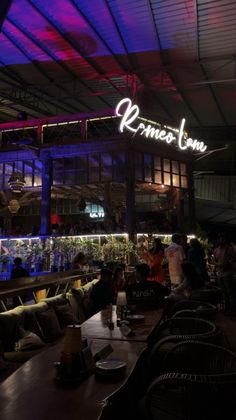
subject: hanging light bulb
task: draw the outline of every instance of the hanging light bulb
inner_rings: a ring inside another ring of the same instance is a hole
[[[12,200],[10,200],[8,206],[9,211],[13,214],[17,213],[20,207],[20,205],[18,201],[19,200],[14,199]]]
[[[8,181],[10,188],[13,192],[18,193],[22,192],[22,191],[24,188],[25,184],[25,180],[22,173],[18,172],[13,172],[10,177]]]

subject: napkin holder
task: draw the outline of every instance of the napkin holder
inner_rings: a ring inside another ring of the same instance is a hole
[[[81,334],[81,327],[78,325],[72,325],[66,327],[65,335],[63,351],[61,352],[61,356],[60,361],[55,363],[56,371],[56,379],[65,387],[71,387],[79,385],[84,379],[91,375],[94,371],[94,361],[92,353],[86,339],[82,341]]]

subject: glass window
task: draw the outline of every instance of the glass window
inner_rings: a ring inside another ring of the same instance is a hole
[[[53,175],[53,185],[62,185],[63,183],[63,172],[55,172],[54,170]]]
[[[181,169],[181,175],[186,175],[186,164],[181,163],[180,167]]]
[[[93,168],[89,170],[89,181],[92,182],[99,182],[99,168]]]
[[[114,153],[113,156],[113,180],[118,182],[122,182],[124,181],[125,167],[125,154],[123,153]]]
[[[152,182],[152,172],[151,168],[147,167],[145,167],[145,182]]]
[[[173,173],[172,178],[172,185],[175,187],[179,187],[180,185],[179,175],[174,175]]]
[[[152,155],[148,154],[144,154],[143,157],[144,155],[144,166],[146,166],[151,167],[152,165]]]
[[[187,178],[183,176],[181,176],[181,187],[183,188],[187,188]]]
[[[154,182],[158,184],[162,184],[162,179],[161,172],[159,171],[155,171],[154,178]]]
[[[64,168],[67,172],[67,170],[71,170],[75,168],[75,158],[73,157],[69,158],[65,158],[64,161]]]
[[[95,154],[93,155],[89,155],[89,165],[90,169],[92,167],[98,167],[99,165],[99,154]]]
[[[101,156],[101,166],[112,166],[112,155],[109,153],[102,153]]]
[[[171,185],[170,178],[170,174],[168,173],[164,173],[164,185]]]
[[[64,174],[64,183],[69,185],[73,185],[75,182],[75,171],[73,170],[71,171],[66,171]]]
[[[172,172],[176,174],[180,173],[179,172],[179,163],[176,161],[172,161]]]
[[[103,167],[101,171],[101,181],[107,181],[112,180],[112,167]]]
[[[170,160],[166,159],[164,159],[164,171],[166,172],[170,172]]]
[[[154,168],[157,169],[161,170],[161,158],[160,157],[156,157],[155,155],[154,160]]]
[[[75,174],[75,183],[76,185],[81,184],[87,183],[88,182],[87,175],[88,175],[87,171],[76,171]]]
[[[143,181],[143,173],[141,165],[140,167],[136,167],[135,172],[135,179],[138,181]]]
[[[42,185],[42,181],[41,174],[35,174],[34,177],[34,184],[33,186],[35,187],[40,186]]]
[[[58,171],[63,171],[64,169],[64,159],[62,158],[57,158],[59,159],[54,159],[53,162],[53,171],[57,172]],[[38,167],[38,163],[37,161],[37,165]]]
[[[87,170],[87,155],[82,155],[77,157],[76,158],[76,169],[83,170],[81,169]]]

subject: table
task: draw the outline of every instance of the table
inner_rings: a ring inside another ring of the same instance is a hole
[[[76,388],[70,389],[63,389],[54,381],[55,373],[54,362],[60,359],[60,354],[63,344],[61,340],[59,343],[45,350],[27,362],[0,385],[0,419],[5,420],[39,420],[48,419],[65,420],[66,418],[70,420],[93,420],[97,419],[102,409],[101,401],[120,387],[124,379],[114,382],[102,379],[92,375]],[[130,374],[140,354],[145,347],[145,343],[128,341],[106,340],[92,340],[92,348],[93,352],[97,352],[106,345],[110,344],[114,351],[110,357],[117,357],[127,362],[126,378]]]
[[[82,336],[92,338],[100,339],[125,341],[138,342],[146,342],[148,337],[160,319],[163,311],[162,309],[154,310],[140,310],[139,313],[144,315],[145,318],[143,323],[130,325],[130,328],[134,331],[135,335],[130,337],[125,336],[117,325],[116,306],[113,305],[112,318],[114,325],[114,329],[112,330],[108,328],[108,323],[110,316],[110,308],[106,308],[93,316],[87,320],[82,324]]]

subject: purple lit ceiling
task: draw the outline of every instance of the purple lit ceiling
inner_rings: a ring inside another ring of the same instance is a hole
[[[231,0],[59,0],[55,1],[43,0],[13,0],[0,32],[0,121],[15,121],[18,110],[25,110],[30,118],[111,108],[124,96],[135,96],[146,116],[151,116],[169,122],[176,123],[184,116],[187,120],[188,128],[206,131],[211,127],[221,127],[225,129],[224,133],[235,133],[236,119],[235,103],[236,98],[235,55],[236,27],[236,2]]]

